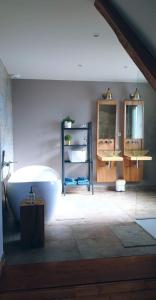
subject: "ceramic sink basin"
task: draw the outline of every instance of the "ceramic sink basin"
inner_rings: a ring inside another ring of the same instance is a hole
[[[152,160],[152,158],[149,154],[149,150],[129,150],[125,151],[125,156],[130,160]]]
[[[122,155],[121,157],[120,154],[121,156],[121,151],[117,150],[102,150],[98,152],[97,156],[99,160],[104,161],[122,161],[123,159]]]

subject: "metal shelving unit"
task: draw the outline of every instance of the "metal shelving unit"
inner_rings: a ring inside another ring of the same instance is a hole
[[[86,127],[77,127],[65,128],[64,126],[64,122],[62,122],[61,125],[61,138],[62,158],[62,193],[66,194],[66,190],[68,186],[70,187],[81,186],[81,185],[81,184],[70,184],[66,185],[65,183],[65,179],[66,169],[68,166],[68,164],[86,164],[87,166],[87,170],[88,176],[87,174],[88,183],[84,184],[85,183],[82,184],[83,186],[87,185],[88,191],[92,191],[92,195],[94,193],[93,178],[93,168],[92,149],[92,123],[90,122],[88,122]],[[67,149],[67,147],[77,147],[75,148],[82,147],[86,147],[87,149],[87,160],[84,162],[71,162],[70,160],[66,160],[65,157],[65,149]],[[68,145],[64,144],[64,137],[66,132],[71,132],[73,133],[77,131],[77,132],[81,131],[85,131],[87,132],[86,136],[87,140],[86,144],[82,143],[83,144],[74,144]]]

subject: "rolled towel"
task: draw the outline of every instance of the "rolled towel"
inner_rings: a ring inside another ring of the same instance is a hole
[[[71,182],[76,181],[74,179],[70,177],[66,177],[65,180],[65,182]]]
[[[74,180],[88,180],[88,178],[87,177],[79,176],[81,177],[78,177]]]
[[[85,180],[79,180],[76,182],[80,185],[82,185],[89,184],[89,180],[87,179]]]
[[[65,181],[65,185],[77,185],[77,181],[73,180],[74,181]]]

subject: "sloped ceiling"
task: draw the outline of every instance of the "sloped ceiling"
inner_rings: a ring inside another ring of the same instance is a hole
[[[155,58],[156,48],[155,33],[153,27],[155,23],[156,4],[151,0],[150,1],[144,0],[129,1],[125,0],[95,0],[95,6],[109,24],[115,33],[119,40],[130,56],[142,72],[153,88],[156,90],[156,56]]]
[[[144,42],[155,57],[156,57],[156,30],[155,32],[156,24],[156,1],[154,0],[111,0],[126,17],[128,21],[132,24],[133,28],[139,33],[139,36]]]
[[[10,74],[19,74],[21,78],[32,79],[74,80],[97,81],[128,81],[132,82],[139,81],[145,81],[144,77],[130,58],[121,45],[110,27],[96,9],[92,0],[4,0],[0,0],[0,56],[7,69]]]

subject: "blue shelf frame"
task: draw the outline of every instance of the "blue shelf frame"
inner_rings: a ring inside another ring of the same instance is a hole
[[[67,187],[87,186],[88,190],[92,192],[92,194],[94,194],[93,175],[93,168],[92,149],[92,123],[90,122],[88,122],[86,127],[77,127],[65,128],[64,126],[64,122],[62,122],[61,125],[61,133],[62,157],[62,193],[66,194],[66,191]],[[88,177],[89,183],[83,184],[79,184],[69,185],[71,184],[66,185],[65,182],[65,173],[66,165],[69,164],[87,164],[88,170]],[[66,147],[83,147],[87,147],[87,161],[83,162],[72,162],[68,160],[65,160],[65,156],[64,151]],[[68,131],[87,131],[87,144],[79,144],[65,145],[64,142],[64,133]]]

